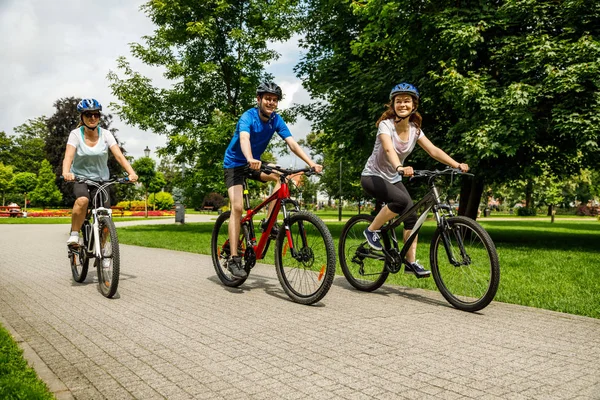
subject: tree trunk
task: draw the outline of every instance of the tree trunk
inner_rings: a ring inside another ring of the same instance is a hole
[[[525,207],[529,208],[533,208],[532,201],[533,183],[531,179],[529,180],[528,180],[526,188],[526,196],[525,203],[526,201]]]
[[[473,177],[471,178],[463,178],[461,189],[458,214],[468,217],[474,220],[477,219],[481,197],[483,193],[484,183],[482,179]]]

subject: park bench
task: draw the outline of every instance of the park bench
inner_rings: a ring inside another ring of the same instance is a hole
[[[0,206],[0,217],[21,217],[23,216],[23,212],[21,210],[19,206]]]
[[[214,206],[208,205],[206,205],[202,207],[201,212],[210,212],[214,211]]]

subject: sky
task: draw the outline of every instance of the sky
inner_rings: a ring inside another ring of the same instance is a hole
[[[125,55],[134,70],[152,79],[156,86],[168,86],[169,82],[164,79],[160,69],[149,67],[133,57],[128,44],[134,42],[143,43],[142,36],[152,34],[155,26],[139,8],[145,1],[137,0],[74,1],[70,0],[0,0],[0,130],[10,135],[14,133],[14,128],[32,119],[42,116],[50,117],[55,111],[53,104],[57,99],[67,97],[95,98],[102,103],[104,111],[113,114],[115,118],[111,126],[119,129],[118,135],[129,155],[138,158],[142,156],[144,148],[148,145],[154,155],[156,148],[164,146],[165,137],[127,125],[107,105],[118,101],[111,93],[107,76],[110,70],[124,76],[117,68],[116,59]],[[276,77],[274,81],[282,87],[284,97],[278,108],[283,109],[295,103],[302,104],[309,102],[310,97],[292,71],[301,55],[295,38],[285,43],[274,43],[269,46],[281,54],[281,58],[265,68]],[[310,130],[310,124],[304,119],[299,119],[296,124],[288,125],[296,140],[304,138]],[[289,166],[297,162],[301,166],[303,162],[292,155],[279,159],[281,166]]]

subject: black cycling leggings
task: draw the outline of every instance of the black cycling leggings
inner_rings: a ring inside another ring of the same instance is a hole
[[[413,206],[413,202],[407,190],[401,181],[394,184],[378,176],[361,176],[361,185],[366,192],[380,202],[385,202],[390,210],[399,215],[409,208]],[[412,230],[416,224],[417,218],[416,211],[404,221],[404,229],[408,230]]]

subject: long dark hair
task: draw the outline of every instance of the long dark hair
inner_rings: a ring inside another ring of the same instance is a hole
[[[396,96],[393,97],[389,103],[386,104],[387,108],[382,114],[376,123],[377,128],[381,122],[381,121],[389,119],[396,119],[396,114],[394,108],[394,101]],[[409,122],[414,124],[418,130],[420,130],[422,121],[422,117],[417,110],[409,117]],[[411,95],[413,101],[413,105],[414,109],[417,109],[419,104],[419,100],[415,97]]]

